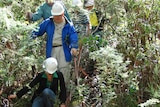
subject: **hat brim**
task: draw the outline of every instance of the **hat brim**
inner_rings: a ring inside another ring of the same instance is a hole
[[[79,3],[77,4],[73,4],[72,7],[77,7],[75,6],[82,7],[83,7],[83,3]]]
[[[65,12],[63,11],[62,11],[58,13],[55,12],[55,13],[51,11],[52,15],[55,16],[61,15]]]
[[[51,71],[46,69],[44,70],[50,74],[52,74],[56,72],[57,71],[57,67],[54,71]]]
[[[94,5],[94,4],[86,4],[85,7],[95,6]]]

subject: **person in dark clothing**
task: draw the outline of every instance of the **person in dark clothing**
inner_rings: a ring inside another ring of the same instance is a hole
[[[37,90],[36,89],[32,98],[32,107],[53,107],[54,105],[55,98],[58,97],[60,100],[60,107],[65,107],[66,95],[66,89],[63,74],[59,71],[57,69],[58,64],[56,59],[52,57],[49,57],[51,58],[47,58],[43,63],[43,65],[44,71],[42,72],[37,74],[37,75],[32,81],[29,85],[27,85],[24,87],[19,91],[15,94],[12,94],[8,96],[8,99],[12,99],[17,97],[20,98],[30,90],[36,85],[40,85],[39,86]],[[59,93],[59,98],[58,96]],[[60,86],[60,90],[59,88]]]

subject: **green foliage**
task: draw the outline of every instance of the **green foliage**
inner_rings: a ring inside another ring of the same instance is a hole
[[[42,40],[31,40],[30,37],[30,33],[33,28],[35,28],[35,24],[31,24],[29,25],[22,21],[15,21],[12,13],[10,9],[6,8],[0,8],[0,12],[2,13],[0,17],[1,19],[0,24],[1,22],[0,33],[0,60],[0,83],[2,87],[3,85],[4,90],[4,94],[8,95],[9,94],[13,92],[11,91],[15,91],[19,90],[14,88],[17,87],[21,87],[27,83],[33,78],[34,74],[31,67],[34,66],[38,69],[38,70],[34,72],[39,72],[41,67],[41,63],[44,58],[44,56],[42,56],[42,52],[41,53],[38,51],[43,51],[41,49],[42,45],[41,47]],[[9,90],[11,89],[15,89],[13,90]],[[10,86],[10,89],[7,89],[9,88]],[[37,63],[36,65],[34,64]]]
[[[117,52],[115,49],[108,46],[106,47],[100,49],[100,50],[93,52],[90,53],[90,58],[96,61],[97,63],[97,69],[99,73],[99,85],[102,85],[101,88],[103,95],[103,105],[107,105],[110,101],[116,98],[119,94],[123,95],[123,93],[125,94],[129,89],[132,85],[132,87],[136,87],[136,90],[138,90],[138,81],[136,80],[135,79],[136,78],[133,72],[134,71],[131,71],[127,70],[127,66],[129,63],[129,61],[124,62],[122,54],[118,53]],[[135,81],[131,81],[134,79]]]
[[[81,63],[82,67],[88,67],[88,65],[92,65],[91,60],[92,59],[96,61],[95,67],[96,71],[91,71],[88,73],[93,73],[92,78],[87,79],[85,78],[81,78],[79,87],[73,84],[76,88],[74,94],[79,97],[73,96],[73,101],[77,103],[86,102],[87,107],[99,102],[103,104],[100,106],[117,107],[134,107],[139,105],[143,105],[151,107],[159,107],[159,104],[155,104],[155,101],[149,100],[154,98],[159,99],[160,88],[159,68],[160,70],[160,43],[155,34],[160,28],[160,0],[99,0],[95,2],[95,8],[103,12],[102,16],[110,20],[105,25],[101,37],[91,35],[81,40],[84,47]],[[29,82],[33,75],[32,67],[35,67],[38,73],[41,69],[41,64],[45,56],[45,37],[40,38],[33,40],[29,38],[31,30],[37,26],[37,23],[28,23],[25,18],[25,12],[30,11],[35,12],[38,6],[45,1],[41,0],[1,0],[0,3],[0,13],[0,58],[0,84],[6,88],[14,86],[13,88],[18,87],[16,90]],[[12,104],[16,107],[20,107],[24,105],[30,100],[26,97]],[[65,3],[66,7],[70,10],[71,4],[71,0],[67,0]],[[7,91],[4,96],[11,92],[12,91]],[[16,82],[16,85],[12,85]]]
[[[121,53],[123,53],[125,60],[129,59],[131,62],[129,66],[128,67],[133,70],[133,71],[137,76],[139,83],[138,87],[139,89],[138,93],[143,93],[143,96],[137,94],[137,95],[139,99],[140,97],[139,102],[146,100],[152,96],[153,94],[151,90],[147,90],[148,88],[148,84],[159,84],[159,77],[156,76],[153,70],[155,67],[159,66],[157,62],[158,62],[159,56],[159,47],[155,42],[158,40],[155,38],[155,34],[159,29],[159,13],[157,10],[159,5],[159,1],[152,1],[148,2],[140,1],[129,0],[131,1],[126,1],[124,4],[124,8],[126,12],[121,11],[119,11],[123,13],[123,17],[118,17],[119,21],[116,26],[109,24],[109,26],[113,29],[115,34],[114,35],[118,40],[117,50]],[[152,86],[158,91],[156,85]]]
[[[99,47],[103,47],[107,45],[107,41],[102,38],[98,35],[95,36],[91,35],[88,37],[86,37],[82,39],[82,43],[84,47],[88,48],[90,52],[92,52],[100,49],[99,48]]]
[[[0,3],[0,7],[4,7],[12,4],[13,0],[1,0]]]
[[[138,105],[140,107],[150,107],[151,106],[152,107],[153,104],[154,106],[155,107],[157,103],[160,103],[159,99],[151,98],[153,99],[150,99],[143,103]]]
[[[99,71],[102,71],[102,76],[99,78],[110,83],[111,84],[106,86],[111,86],[111,88],[107,87],[105,91],[108,89],[113,90],[109,92],[116,92],[115,95],[119,97],[112,98],[115,100],[110,99],[110,104],[106,101],[110,106],[113,103],[114,106],[123,107],[127,105],[130,106],[136,105],[152,97],[160,97],[153,92],[159,93],[159,87],[155,84],[159,84],[159,77],[157,76],[159,67],[159,45],[155,43],[158,41],[155,34],[159,29],[159,9],[160,3],[158,0],[154,1],[136,1],[132,0],[126,1],[105,1],[101,0],[96,3],[97,8],[102,8],[102,12],[104,12],[105,16],[110,18],[110,22],[106,23],[105,30],[103,37],[106,41],[108,45],[112,47],[117,49],[117,54],[113,55],[113,57],[108,57],[110,54],[116,52],[109,49],[100,48],[100,51],[97,47],[96,43],[92,37],[87,37],[90,39],[84,39],[84,46],[88,46],[89,52],[96,53],[91,57],[99,61],[96,66]],[[127,65],[124,61],[128,61],[128,59],[131,63]],[[124,76],[128,76],[128,78],[120,79]],[[109,76],[113,74],[109,72],[112,72],[113,72],[114,76]],[[120,59],[123,55],[124,59]],[[114,88],[112,84],[116,84]],[[108,97],[105,97],[104,99],[105,101]],[[122,100],[127,98],[129,100]],[[119,54],[121,56],[115,56]],[[110,75],[107,75],[108,71]],[[111,58],[112,60],[106,59]],[[132,94],[133,92],[136,96]],[[119,64],[119,60],[121,63]],[[150,84],[152,87],[151,89]]]

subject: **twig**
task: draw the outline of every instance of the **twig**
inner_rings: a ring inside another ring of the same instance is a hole
[[[9,107],[10,104],[8,99],[7,99],[3,97],[1,97],[3,107]]]
[[[4,84],[3,84],[0,91],[0,95],[2,95],[3,91]]]
[[[3,101],[4,107],[9,107],[9,100],[5,98],[4,100],[3,98]]]

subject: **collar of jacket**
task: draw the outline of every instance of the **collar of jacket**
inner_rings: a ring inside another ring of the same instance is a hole
[[[73,22],[68,20],[66,16],[64,16],[64,17],[66,21],[66,25],[68,23],[73,26]],[[53,21],[53,16],[48,17],[51,18],[49,19]]]
[[[58,75],[56,71],[54,74],[53,72],[53,78],[58,78]],[[47,76],[45,72],[42,76],[42,78],[47,78]]]

